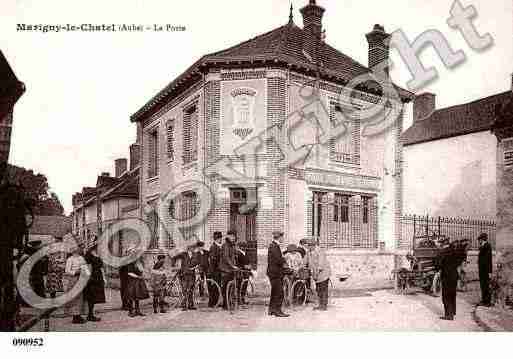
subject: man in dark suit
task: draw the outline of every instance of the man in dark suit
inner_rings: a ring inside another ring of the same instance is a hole
[[[228,284],[234,277],[234,272],[239,269],[236,264],[236,233],[233,231],[229,231],[225,241],[221,248],[221,255],[219,264],[219,268],[221,273],[223,304],[223,309],[228,309],[227,301],[226,296],[226,289]]]
[[[490,275],[493,270],[492,257],[492,247],[488,241],[488,237],[486,233],[482,233],[478,238],[480,246],[479,250],[478,261],[479,276],[481,291],[481,300],[480,305],[486,306],[490,306],[491,304],[490,279]]]
[[[464,260],[464,252],[458,249],[455,243],[450,244],[446,244],[442,249],[440,254],[439,263],[441,271],[442,293],[442,300],[444,307],[444,315],[439,319],[448,320],[454,320],[454,316],[456,315],[456,301],[458,277],[458,268]]]
[[[213,242],[209,250],[208,266],[208,278],[215,281],[221,287],[221,273],[219,269],[219,264],[221,256],[222,236],[222,232],[214,232]],[[216,305],[219,299],[219,294],[215,285],[209,283],[209,301],[208,305],[211,309]]]
[[[202,240],[198,240],[196,244],[196,250],[195,254],[196,258],[196,261],[199,265],[199,273],[201,277],[201,280],[199,284],[199,293],[200,297],[203,297],[205,288],[204,287],[204,283],[205,277],[208,272],[209,266],[209,256],[208,251],[204,249],[205,244]]]
[[[268,251],[268,258],[267,275],[269,278],[271,286],[271,296],[270,298],[268,314],[278,317],[288,317],[290,314],[285,314],[281,309],[284,297],[283,285],[284,267],[286,262],[282,254],[280,243],[283,239],[283,232],[273,232],[273,240],[270,245]]]
[[[194,310],[198,309],[194,305],[193,294],[194,290],[195,278],[195,271],[199,264],[194,252],[196,248],[196,244],[192,244],[187,246],[186,252],[182,252],[176,256],[172,257],[173,261],[179,259],[181,263],[180,266],[180,276],[181,284],[184,296],[182,303],[182,311],[190,310]]]

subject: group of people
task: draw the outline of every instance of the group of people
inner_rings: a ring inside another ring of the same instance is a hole
[[[445,241],[442,245],[442,249],[438,259],[438,263],[440,270],[442,289],[442,301],[444,308],[444,315],[440,318],[443,320],[448,320],[452,321],[456,315],[456,305],[457,287],[459,276],[458,268],[467,258],[467,248],[469,244],[467,241],[455,241],[451,243]],[[492,247],[488,241],[488,237],[486,233],[482,233],[478,238],[479,246],[478,264],[480,285],[481,289],[481,300],[480,305],[491,306],[490,281],[490,275],[492,272]]]
[[[212,308],[216,306],[219,300],[219,292],[213,282],[217,283],[221,289],[224,309],[227,309],[226,289],[227,285],[234,277],[236,271],[245,270],[238,282],[238,287],[241,292],[240,304],[245,304],[244,299],[248,284],[242,284],[242,279],[250,275],[250,261],[245,251],[238,246],[236,232],[230,230],[224,239],[222,233],[217,231],[213,235],[213,241],[209,250],[205,250],[205,243],[199,240],[191,242],[184,251],[172,256],[171,260],[174,264],[178,263],[180,284],[182,289],[183,299],[181,305],[182,311],[197,310],[194,301],[194,291],[198,276],[200,297],[208,290],[208,307]],[[144,263],[141,257],[134,262],[120,268],[121,294],[124,309],[128,311],[131,317],[145,315],[140,311],[139,301],[150,298],[142,275],[144,268]],[[166,313],[167,302],[165,301],[167,277],[167,272],[165,267],[166,255],[159,255],[156,262],[151,270],[150,283],[153,294],[153,307],[154,313]],[[207,282],[208,288],[204,288],[205,278],[212,279]]]
[[[52,298],[56,298],[58,292],[69,292],[78,281],[82,271],[86,271],[90,278],[85,287],[79,294],[66,304],[65,311],[72,316],[74,324],[83,324],[87,321],[96,322],[102,320],[95,315],[94,306],[99,303],[105,303],[105,276],[103,270],[103,262],[97,252],[97,243],[86,250],[84,256],[77,246],[69,254],[62,251],[58,251],[45,256],[34,265],[29,274],[29,284],[34,292],[41,298],[47,298],[47,294]],[[28,258],[42,248],[42,241],[36,240],[28,243],[21,256],[17,261],[18,271]],[[22,306],[27,304],[22,297],[18,295],[18,301]],[[88,308],[87,318],[83,317],[86,304]],[[61,243],[63,238],[56,238],[56,243]]]
[[[328,306],[329,290],[329,282],[331,274],[331,267],[326,255],[325,251],[321,249],[317,241],[307,238],[300,240],[298,245],[289,245],[286,251],[282,253],[280,245],[282,244],[284,236],[283,232],[274,232],[272,241],[268,250],[268,258],[267,273],[271,286],[271,295],[269,304],[268,315],[279,317],[287,317],[290,315],[283,312],[282,307],[284,299],[284,294],[283,279],[287,274],[292,277],[292,282],[301,269],[308,270],[312,279],[316,285],[316,291],[319,299],[318,305],[312,309],[317,310],[326,311]],[[307,289],[310,289],[310,280],[306,280]]]

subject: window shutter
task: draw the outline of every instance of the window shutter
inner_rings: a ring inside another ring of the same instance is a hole
[[[174,139],[175,121],[170,119],[167,123],[167,151],[168,159],[172,161],[174,160]]]

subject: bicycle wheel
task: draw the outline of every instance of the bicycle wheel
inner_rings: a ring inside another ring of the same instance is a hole
[[[226,298],[228,310],[232,312],[238,309],[238,305],[237,294],[236,284],[235,280],[233,280],[228,283],[226,290]]]
[[[292,297],[291,300],[291,304],[295,306],[301,306],[305,304],[306,303],[307,295],[307,291],[306,284],[304,280],[298,280],[293,283],[293,284],[291,288],[291,293]]]
[[[292,295],[291,290],[291,282],[289,278],[288,277],[284,277],[283,280],[283,284],[284,300],[283,302],[284,306],[288,307],[291,306]]]
[[[174,280],[176,281],[171,281],[166,284],[165,292],[165,296],[169,298],[168,302],[171,309],[178,307],[182,304],[183,298],[183,293],[182,288],[178,280]]]
[[[201,301],[203,301],[208,300],[208,296],[207,281],[200,278],[195,281],[193,295],[193,300],[195,304],[197,304]]]
[[[240,298],[243,303],[249,303],[251,298],[255,298],[255,292],[253,282],[249,279],[244,279],[241,284],[240,293]],[[245,288],[246,286],[246,290],[244,292],[243,288]]]
[[[215,280],[211,279],[207,279],[206,281],[208,294],[209,298],[211,297],[211,291],[213,291],[217,292],[217,303],[214,304],[214,307],[216,307],[220,306],[222,298],[222,292],[221,288],[217,282]]]

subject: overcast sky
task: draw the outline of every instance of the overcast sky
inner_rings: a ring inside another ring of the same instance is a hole
[[[113,173],[113,159],[128,156],[128,146],[135,141],[135,125],[130,123],[129,117],[201,55],[228,47],[285,24],[288,20],[290,1],[286,0],[201,0],[75,0],[2,0],[0,7],[0,47],[11,64],[18,78],[26,84],[27,90],[15,108],[13,140],[10,162],[46,174],[52,188],[59,196],[67,212],[71,211],[71,195],[85,186],[94,186],[98,174],[105,171]],[[427,65],[436,65],[441,78],[423,90],[437,93],[438,108],[466,102],[510,89],[513,66],[513,6],[511,0],[462,0],[463,6],[474,5],[479,15],[475,22],[479,33],[490,33],[496,43],[486,52],[476,53],[466,44],[461,35],[446,24],[452,2],[448,0],[317,0],[318,4],[326,8],[324,21],[328,43],[367,66],[367,44],[364,36],[375,23],[383,24],[388,32],[401,28],[412,40],[426,30],[437,29],[445,35],[455,50],[462,49],[467,56],[467,61],[456,69],[446,70],[430,48],[421,57]],[[16,31],[16,23],[36,24],[91,23],[162,24],[183,25],[188,29],[184,32],[103,33],[33,33]],[[403,86],[411,77],[395,54],[396,69],[391,73],[395,82]],[[295,23],[303,26],[299,10],[308,0],[293,0]]]

